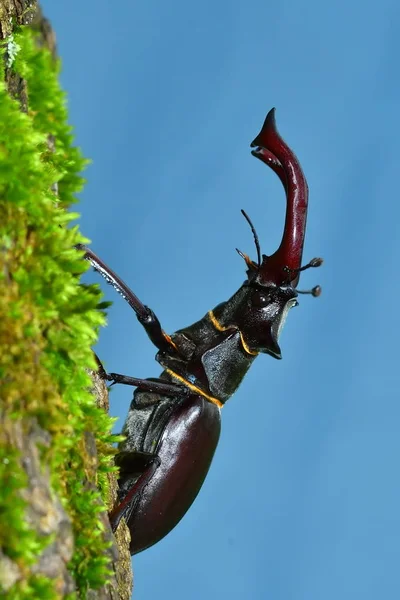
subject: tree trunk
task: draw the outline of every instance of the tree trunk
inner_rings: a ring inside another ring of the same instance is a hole
[[[108,417],[108,392],[104,383],[92,369],[96,368],[91,348],[103,319],[103,310],[98,291],[90,286],[79,286],[79,276],[87,266],[72,246],[83,240],[76,229],[66,227],[72,218],[65,210],[72,202],[82,183],[80,172],[86,162],[72,145],[63,96],[58,87],[55,36],[35,0],[0,0],[0,242],[0,596],[12,600],[74,598],[129,599],[133,590],[128,529],[122,523],[114,540],[106,513],[116,500],[117,483],[113,467],[112,422]]]

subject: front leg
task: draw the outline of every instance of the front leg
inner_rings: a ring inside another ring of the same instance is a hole
[[[134,310],[139,321],[146,331],[151,341],[160,351],[165,352],[173,350],[174,352],[179,353],[175,344],[169,335],[163,330],[157,317],[151,309],[142,303],[139,299],[121,278],[100,259],[93,251],[83,244],[77,244],[75,248],[84,252],[84,258],[90,262],[94,269],[101,274],[108,284],[112,285],[114,288]]]

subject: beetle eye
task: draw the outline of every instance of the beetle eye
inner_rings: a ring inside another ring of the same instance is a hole
[[[252,296],[251,300],[253,306],[261,308],[267,306],[270,302],[270,297],[265,293],[261,291],[256,291]]]

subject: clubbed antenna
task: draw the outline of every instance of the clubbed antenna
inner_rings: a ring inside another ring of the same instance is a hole
[[[322,291],[322,290],[321,286],[317,285],[318,286],[314,286],[311,290],[295,290],[300,294],[308,294],[313,296],[314,297],[318,297],[321,295]]]

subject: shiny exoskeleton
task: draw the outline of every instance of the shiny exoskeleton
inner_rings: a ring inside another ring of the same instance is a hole
[[[114,530],[123,516],[126,520],[131,532],[131,553],[140,552],[163,538],[181,519],[196,497],[208,472],[220,434],[220,409],[236,390],[258,353],[266,353],[279,359],[281,355],[278,338],[288,312],[297,302],[299,274],[303,269],[319,266],[323,261],[316,258],[302,268],[301,263],[305,232],[308,198],[307,183],[297,158],[280,136],[276,128],[273,108],[268,114],[261,131],[252,144],[253,154],[277,173],[285,189],[287,201],[285,228],[280,246],[272,256],[261,255],[258,237],[248,216],[242,211],[252,230],[257,251],[257,263],[238,250],[247,264],[247,279],[230,299],[220,304],[195,323],[169,336],[163,330],[154,312],[140,301],[124,282],[87,247],[77,246],[94,267],[130,304],[154,345],[158,348],[156,359],[164,369],[159,378],[141,379],[113,373],[107,374],[100,364],[99,369],[104,378],[114,383],[137,386],[123,430],[126,437],[120,446],[116,461],[120,468],[120,500],[109,516]],[[307,293],[318,296],[321,289],[317,286]]]

